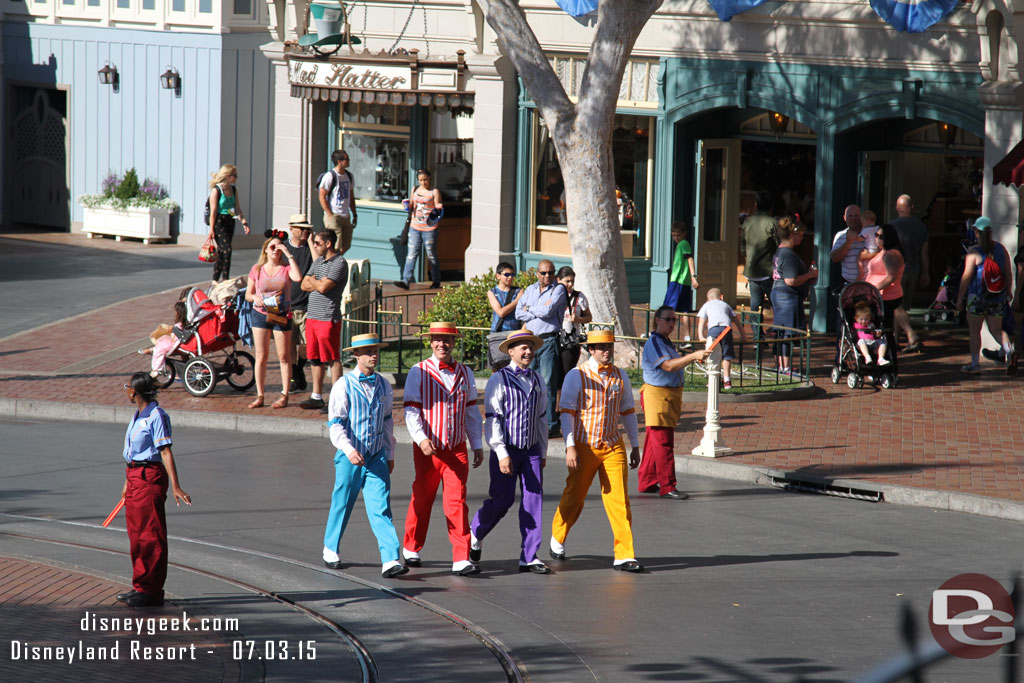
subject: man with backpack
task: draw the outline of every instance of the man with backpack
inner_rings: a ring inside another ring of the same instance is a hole
[[[351,245],[353,230],[357,221],[357,212],[353,193],[354,181],[352,174],[347,170],[349,163],[349,155],[343,150],[335,150],[331,156],[333,168],[320,176],[317,181],[319,201],[324,213],[324,227],[336,233],[337,237],[336,241],[338,252],[343,255],[348,251]]]

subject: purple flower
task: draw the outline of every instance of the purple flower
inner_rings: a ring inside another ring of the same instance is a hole
[[[116,173],[110,172],[106,178],[102,182],[102,188],[103,194],[107,196],[111,195],[116,187],[120,183]]]

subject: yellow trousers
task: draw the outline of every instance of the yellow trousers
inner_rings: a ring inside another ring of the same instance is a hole
[[[614,535],[614,556],[616,560],[635,558],[631,528],[631,511],[627,491],[628,467],[626,453],[622,440],[610,447],[593,447],[582,444],[576,444],[578,463],[576,470],[569,472],[561,499],[552,524],[552,537],[560,543],[564,543],[569,531],[578,519],[583,509],[586,497],[595,475],[599,475],[603,504]]]

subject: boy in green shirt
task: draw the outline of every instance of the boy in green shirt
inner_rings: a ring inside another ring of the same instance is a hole
[[[695,266],[692,247],[688,240],[689,233],[687,225],[681,221],[674,221],[671,227],[671,235],[674,245],[674,255],[664,305],[673,307],[677,313],[693,313],[692,296],[692,291],[699,287],[695,271]],[[693,332],[693,321],[691,316],[682,316],[684,340],[689,341]]]

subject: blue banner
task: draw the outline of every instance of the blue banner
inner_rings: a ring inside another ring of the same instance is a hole
[[[766,0],[707,0],[721,21],[728,22],[733,16],[763,4]]]
[[[923,32],[931,26],[946,17],[955,7],[958,0],[870,0],[871,7],[877,15],[898,31],[912,33]]]
[[[557,4],[566,12],[573,17],[577,18],[597,11],[598,7],[598,0],[556,0]]]

